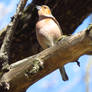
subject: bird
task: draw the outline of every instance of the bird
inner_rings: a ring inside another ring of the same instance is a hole
[[[61,38],[63,34],[62,31],[62,30],[58,22],[54,16],[52,14],[50,8],[46,5],[40,5],[42,6],[36,5],[36,7],[38,11],[38,16],[39,18],[36,24],[36,33],[37,39],[41,47],[44,49],[51,47],[55,45],[59,38]],[[62,76],[62,78],[64,81],[68,80],[68,78],[67,74],[65,70],[65,69],[64,65],[63,67],[60,67],[59,69]]]

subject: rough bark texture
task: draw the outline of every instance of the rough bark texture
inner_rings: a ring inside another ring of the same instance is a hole
[[[74,35],[70,36],[67,37],[63,39],[54,46],[45,50],[38,54],[31,57],[31,56],[23,60],[22,60],[18,62],[22,62],[20,65],[17,61],[18,64],[16,66],[16,63],[12,64],[11,67],[10,71],[4,74],[1,79],[0,82],[7,83],[9,83],[10,87],[10,90],[6,92],[22,92],[26,91],[26,87],[27,89],[29,85],[31,85],[43,77],[55,70],[67,63],[72,62],[76,60],[82,55],[88,53],[90,51],[92,51],[92,24],[90,28],[91,29],[86,29],[86,30]],[[35,72],[30,73],[30,72],[33,68],[33,64],[34,65],[36,64],[33,62],[38,61],[36,60],[43,62],[43,64],[44,68],[39,68],[38,72],[34,73]]]
[[[11,48],[10,49],[10,56],[9,54],[10,58],[9,63],[11,63],[24,58],[37,53],[41,50],[39,45],[36,39],[35,30],[35,24],[38,19],[37,12],[36,8],[35,10],[35,5],[40,5],[45,4],[49,5],[52,10],[53,15],[54,15],[59,22],[61,26],[61,27],[63,30],[64,34],[70,34],[77,28],[79,24],[81,24],[84,19],[92,12],[92,0],[77,0],[77,3],[76,0],[33,0],[32,4],[29,5],[25,10],[22,17],[19,20],[18,27],[17,25],[16,31],[14,35],[14,36]],[[6,32],[7,31],[4,31],[5,29],[3,30],[4,32],[1,32],[0,39],[0,46],[2,43],[3,39]]]
[[[15,32],[18,25],[19,20],[17,19],[20,19],[22,13],[27,2],[27,0],[21,0],[18,5],[17,10],[16,8],[16,12],[13,19],[12,18],[11,27],[10,26],[9,30],[7,30],[7,31],[2,44],[0,50],[0,71],[2,67],[2,70],[8,70],[4,68],[9,66],[8,62],[9,58],[10,48],[12,44],[11,45],[13,37],[13,36]]]

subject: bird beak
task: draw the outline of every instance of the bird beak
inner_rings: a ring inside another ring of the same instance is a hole
[[[40,10],[41,8],[41,6],[37,5],[36,6],[37,10]]]

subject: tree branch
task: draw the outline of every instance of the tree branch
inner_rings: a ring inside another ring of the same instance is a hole
[[[8,71],[9,69],[8,70],[9,67],[8,62],[9,64],[8,60],[9,62],[9,57],[10,47],[12,42],[13,36],[14,34],[19,21],[19,17],[20,18],[26,4],[27,0],[20,0],[20,2],[17,8],[16,14],[15,14],[13,19],[11,23],[10,22],[10,27],[8,31],[7,31],[2,45],[0,51],[0,78],[3,74],[3,73]],[[0,83],[0,91],[9,90],[10,86],[7,82],[4,82]],[[8,28],[7,26],[6,28]]]
[[[11,44],[13,37],[15,31],[19,21],[19,17],[20,18],[26,4],[27,0],[21,0],[17,8],[16,14],[15,14],[13,19],[11,23],[10,24],[9,30],[7,31],[2,45],[0,51],[0,65],[1,67],[0,68],[2,68],[2,66],[5,67],[7,67],[3,65],[6,65],[8,62],[9,58],[9,54],[10,50],[9,52]],[[8,28],[8,27],[7,26],[7,28]]]
[[[90,25],[87,29],[74,35],[70,36],[68,36],[62,39],[54,46],[43,51],[38,54],[29,57],[19,61],[13,64],[11,64],[11,68],[9,72],[5,73],[2,77],[0,81],[1,83],[5,82],[10,84],[10,88],[12,88],[7,92],[24,92],[29,85],[31,85],[43,77],[47,75],[53,71],[57,69],[65,64],[70,63],[68,62],[73,62],[78,59],[78,58],[84,54],[89,53],[87,52],[92,51],[92,25]],[[39,68],[39,70],[34,70],[35,64],[38,64]],[[39,63],[42,62],[44,67],[44,68],[41,67]]]

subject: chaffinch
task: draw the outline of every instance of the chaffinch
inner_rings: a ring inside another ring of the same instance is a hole
[[[39,19],[37,23],[36,24],[36,33],[37,39],[40,45],[43,49],[45,49],[49,47],[54,46],[56,42],[57,42],[59,38],[61,38],[63,34],[60,26],[58,22],[52,14],[50,8],[48,6],[44,5],[40,6],[36,6],[36,7],[38,11]],[[62,76],[62,78],[64,81],[68,80],[68,77],[65,71],[64,65],[63,67],[59,68],[60,72]]]

